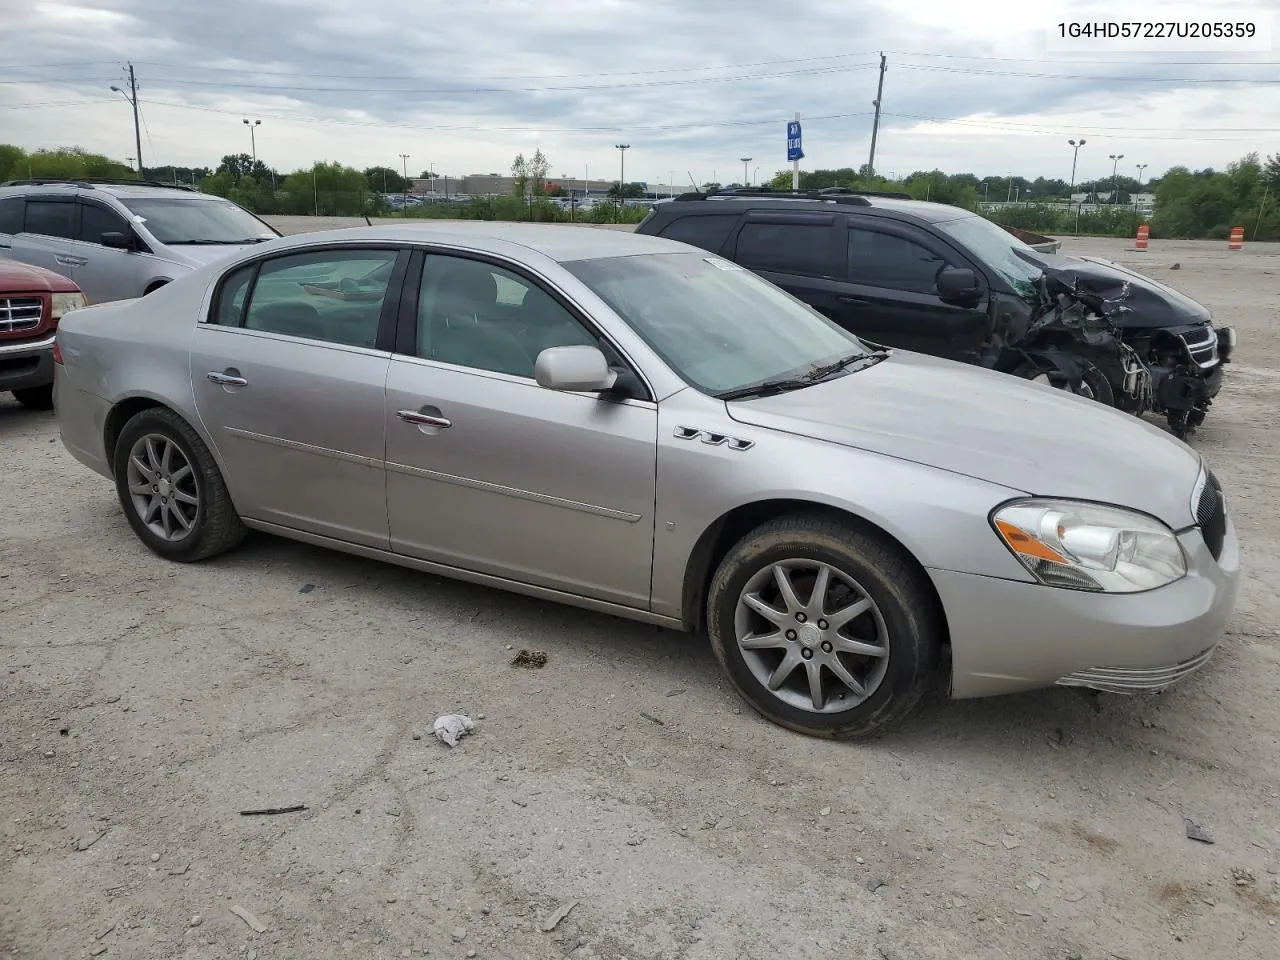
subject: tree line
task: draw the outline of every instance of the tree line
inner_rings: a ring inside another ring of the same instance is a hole
[[[1244,227],[1249,240],[1280,240],[1280,152],[1266,157],[1251,153],[1221,170],[1174,167],[1142,184],[1128,176],[1104,177],[1072,185],[1058,178],[980,177],[970,173],[948,174],[939,169],[915,172],[896,180],[872,175],[865,166],[801,171],[801,189],[841,187],[905,193],[913,197],[982,212],[997,222],[1046,234],[1132,235],[1140,221],[1149,223],[1152,237],[1224,239],[1235,225]],[[216,167],[146,167],[144,179],[181,183],[231,200],[261,215],[387,216],[394,212],[388,197],[411,189],[402,172],[381,165],[360,170],[330,160],[284,174],[247,154],[225,155]],[[550,162],[539,148],[529,157],[520,152],[510,166],[514,187],[510,196],[476,198],[464,203],[415,206],[404,214],[417,218],[631,221],[642,218],[644,209],[607,204],[582,211],[556,202],[564,190],[547,182]],[[0,143],[0,182],[12,179],[138,179],[139,173],[123,163],[78,147],[30,151]],[[1146,222],[1132,201],[1139,191],[1155,193],[1154,213]],[[612,199],[643,196],[640,184],[614,182],[608,194]],[[790,189],[793,173],[782,169],[769,184],[778,189]],[[1072,194],[1086,194],[1091,213],[1071,201]],[[419,180],[438,176],[430,171],[422,171]],[[720,188],[708,182],[702,189]]]

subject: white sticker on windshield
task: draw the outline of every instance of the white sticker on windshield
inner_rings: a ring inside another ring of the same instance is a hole
[[[146,223],[146,218],[140,215],[135,214],[132,218],[134,222],[141,223]]]
[[[732,262],[716,257],[705,257],[704,261],[722,270],[731,271],[741,270],[742,268]]]

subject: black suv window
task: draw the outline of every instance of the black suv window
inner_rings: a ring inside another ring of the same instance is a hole
[[[694,245],[713,252],[719,252],[739,218],[739,214],[715,214],[711,215],[690,215],[676,219],[660,232],[660,237]]]
[[[87,242],[100,244],[102,235],[108,232],[130,233],[130,229],[122,217],[107,208],[91,203],[81,203],[81,218],[80,239]]]
[[[848,229],[848,278],[851,282],[871,286],[925,294],[936,293],[936,277],[946,261],[930,250],[908,239],[888,233],[859,227]]]
[[[25,232],[44,236],[71,239],[76,239],[76,203],[67,201],[27,200],[26,205]]]
[[[0,199],[0,234],[17,234],[23,231],[25,199],[21,197],[6,197]]]
[[[780,223],[747,221],[738,236],[735,260],[744,266],[758,270],[819,276],[827,272],[832,227],[827,223]]]

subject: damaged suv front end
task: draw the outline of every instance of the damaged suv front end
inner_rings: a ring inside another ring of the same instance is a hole
[[[1208,309],[1168,286],[1118,264],[1096,258],[1019,253],[1034,260],[1043,270],[1038,287],[1032,325],[1040,331],[1070,333],[1075,341],[1072,351],[1102,372],[1112,389],[1112,405],[1139,416],[1148,412],[1164,415],[1173,434],[1183,438],[1200,426],[1223,383],[1223,365],[1229,361],[1237,339],[1233,327],[1215,327]]]

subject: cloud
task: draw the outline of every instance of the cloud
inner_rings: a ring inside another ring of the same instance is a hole
[[[146,163],[208,164],[250,146],[241,118],[258,118],[258,156],[283,171],[328,158],[356,166],[393,165],[407,152],[410,167],[454,174],[507,170],[514,154],[542,147],[555,174],[611,176],[617,168],[616,142],[628,142],[627,173],[651,181],[739,177],[741,156],[751,156],[762,178],[785,166],[784,123],[798,110],[805,119],[806,166],[856,166],[866,161],[881,49],[888,58],[876,168],[902,174],[918,168],[1065,176],[1069,171],[1068,136],[1087,136],[1079,177],[1110,171],[1109,153],[1122,153],[1159,171],[1175,163],[1219,167],[1250,150],[1280,149],[1280,124],[1263,130],[1280,76],[1268,54],[1100,52],[1082,40],[1079,53],[1046,53],[1046,34],[1059,11],[1007,0],[962,5],[946,0],[915,0],[908,5],[868,0],[793,0],[785,4],[740,0],[557,0],[469,0],[464,4],[408,4],[400,0],[224,0],[214,5],[152,0],[98,0],[93,5],[43,0],[8,12],[0,46],[0,140],[29,147],[76,144],[121,157],[134,153],[129,104],[109,91],[129,59],[139,73]],[[1081,0],[1070,7],[1072,18],[1116,19],[1118,7]],[[1250,11],[1210,2],[1188,7],[1199,18],[1239,19]],[[1160,18],[1172,19],[1185,8],[1165,3]]]

